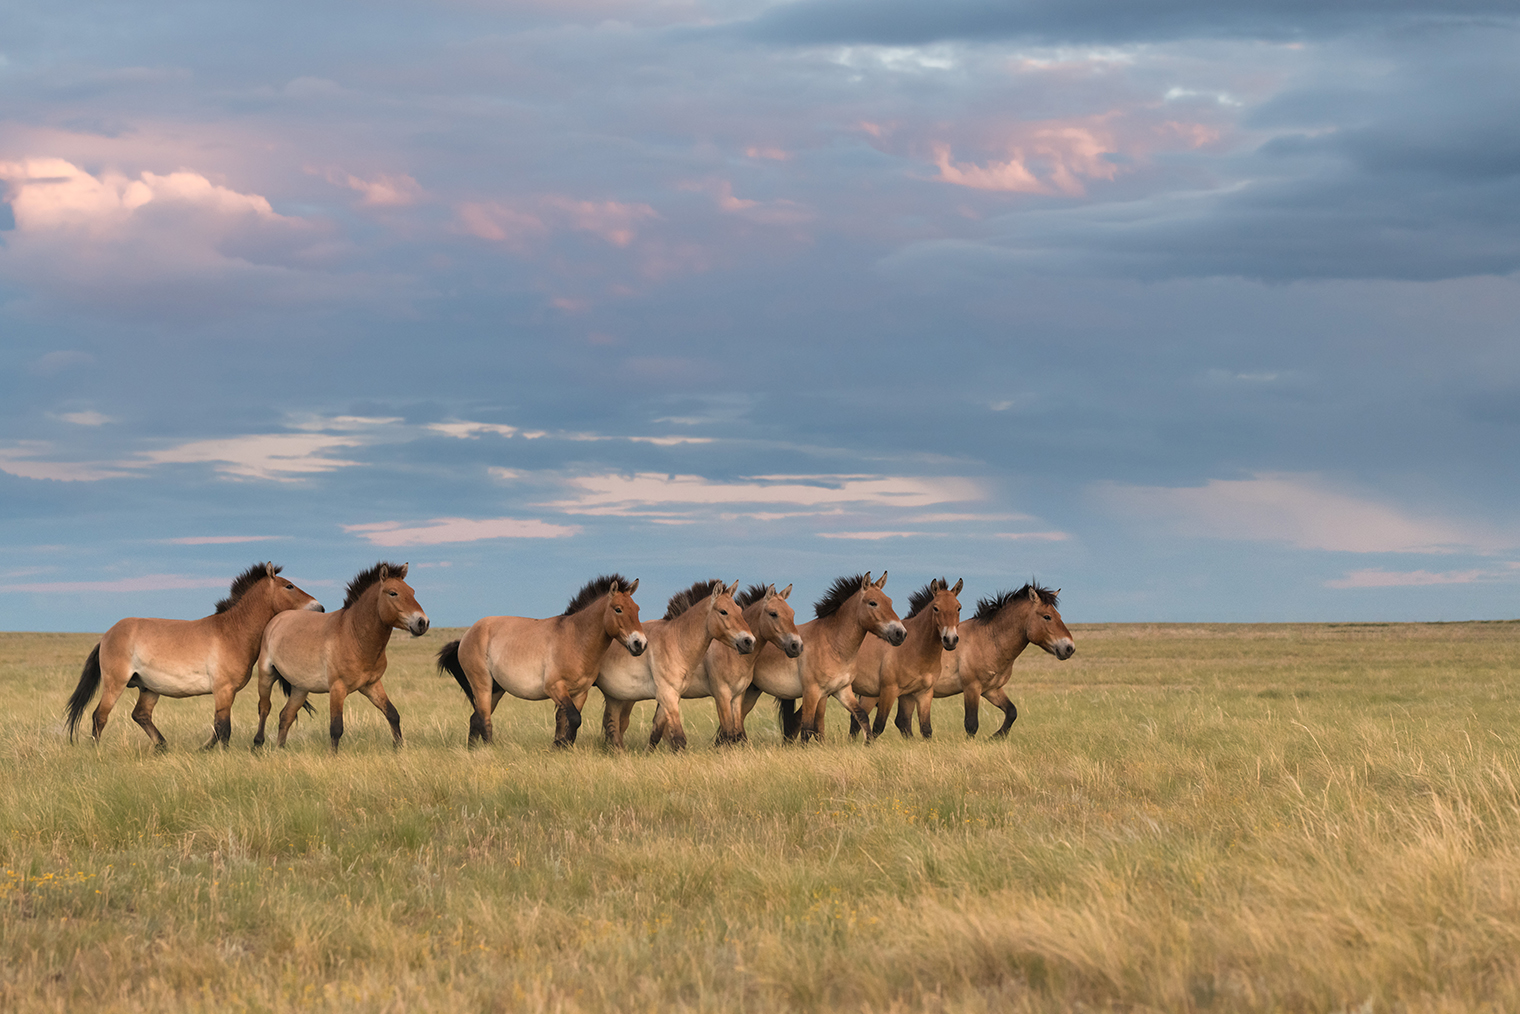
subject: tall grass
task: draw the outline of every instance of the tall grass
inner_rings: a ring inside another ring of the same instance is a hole
[[[1417,626],[1077,626],[1075,659],[1021,658],[1015,695],[1023,715],[1006,742],[961,737],[959,700],[940,702],[935,742],[850,743],[837,707],[823,747],[781,747],[770,714],[751,716],[752,748],[715,751],[710,703],[687,704],[694,748],[682,755],[604,752],[588,736],[571,752],[551,752],[549,707],[503,701],[493,748],[467,752],[465,699],[428,664],[449,631],[394,645],[388,685],[401,713],[408,745],[392,752],[383,718],[363,699],[351,699],[342,754],[328,753],[325,716],[300,720],[287,750],[250,754],[255,695],[246,690],[234,712],[234,750],[195,753],[209,732],[210,698],[161,702],[158,722],[175,749],[157,756],[120,705],[100,746],[65,741],[59,712],[93,640],[80,635],[0,634],[0,1010],[756,1010],[1498,1011],[1520,1009],[1520,728],[1516,721],[1520,623]]]

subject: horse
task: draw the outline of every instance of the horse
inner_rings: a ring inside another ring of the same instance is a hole
[[[236,694],[248,683],[264,626],[274,615],[289,610],[323,610],[320,603],[280,575],[282,568],[268,562],[251,566],[232,582],[228,596],[217,603],[214,614],[197,620],[126,618],[111,626],[88,656],[78,683],[66,706],[67,729],[72,742],[84,711],[97,689],[103,687],[93,718],[92,738],[99,740],[113,706],[126,688],[135,687],[140,690],[132,715],[158,751],[167,750],[167,742],[151,718],[160,696],[179,698],[211,694],[215,703],[214,732],[202,749],[228,743],[231,729],[230,712]]]
[[[283,747],[296,715],[311,693],[329,693],[331,749],[337,752],[344,729],[343,706],[349,693],[361,693],[383,713],[390,725],[395,748],[403,745],[399,714],[389,699],[381,681],[387,667],[386,649],[393,629],[402,629],[419,638],[428,630],[430,622],[405,579],[409,564],[397,565],[383,561],[357,575],[348,585],[342,608],[322,617],[293,613],[275,617],[265,628],[256,666],[259,674],[259,727],[252,744],[256,749],[263,745],[273,686],[278,681],[290,697],[279,717],[277,745]]]
[[[579,705],[597,678],[599,664],[614,639],[635,656],[642,654],[648,644],[633,597],[639,583],[616,574],[600,576],[582,587],[561,615],[543,619],[508,616],[485,617],[473,624],[461,639],[448,643],[437,655],[438,672],[452,674],[474,706],[467,743],[492,742],[491,714],[505,692],[526,700],[553,700],[557,707],[554,746],[564,748],[573,744],[582,721]]]
[[[753,681],[745,696],[745,716],[763,691],[778,699],[784,738],[790,742],[800,736],[803,742],[823,738],[826,698],[833,696],[866,728],[870,719],[851,689],[856,656],[867,634],[874,634],[896,647],[906,637],[906,628],[893,610],[891,599],[882,590],[888,575],[885,571],[874,584],[869,574],[838,578],[827,594],[815,604],[815,619],[797,628],[805,646],[800,658],[790,659],[772,644],[766,645],[757,661]],[[796,713],[795,702],[801,698],[801,716]]]
[[[1053,591],[1031,582],[1014,591],[1006,591],[979,601],[975,616],[960,625],[961,643],[956,652],[945,654],[934,687],[934,697],[944,697],[963,692],[965,711],[964,727],[968,736],[975,736],[979,727],[979,702],[984,698],[1004,712],[1004,721],[993,738],[1006,737],[1019,712],[1003,689],[1011,677],[1012,664],[1028,644],[1035,644],[1061,661],[1069,659],[1075,652],[1075,644],[1056,607],[1060,590]],[[927,709],[920,709],[920,732],[927,737],[932,731],[927,722]]]
[[[720,579],[698,581],[670,598],[665,616],[646,625],[649,649],[637,657],[610,646],[601,661],[596,684],[604,696],[603,729],[606,742],[620,750],[635,701],[656,699],[657,707],[650,739],[651,750],[667,737],[673,751],[684,749],[687,739],[681,719],[680,704],[690,672],[701,663],[710,646],[722,646],[747,656],[754,651],[756,640],[733,596],[739,583],[725,587]]]
[[[927,716],[933,699],[933,688],[941,670],[942,656],[955,651],[959,642],[958,628],[961,605],[957,597],[963,586],[963,578],[951,589],[944,578],[936,579],[909,597],[910,611],[904,622],[908,634],[902,645],[894,648],[874,639],[863,644],[857,657],[852,688],[868,713],[874,705],[877,711],[870,735],[880,736],[894,703],[901,701],[895,725],[904,738],[912,738],[910,705],[917,709],[926,739],[932,733]],[[861,728],[852,716],[851,737]]]
[[[698,664],[688,675],[682,697],[687,698],[711,696],[715,701],[719,722],[715,743],[719,746],[747,741],[743,721],[745,693],[752,683],[759,652],[742,655],[715,640]],[[742,608],[745,622],[755,634],[762,648],[767,644],[772,645],[789,659],[795,659],[803,652],[804,644],[794,620],[794,611],[786,601],[792,590],[792,584],[778,592],[773,584],[753,584],[734,601]]]

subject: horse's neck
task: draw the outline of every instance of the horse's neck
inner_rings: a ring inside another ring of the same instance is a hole
[[[243,594],[236,603],[225,612],[211,617],[228,637],[247,647],[250,654],[256,654],[263,630],[275,613],[269,581],[260,581],[256,586]]]
[[[907,631],[904,643],[896,650],[903,653],[900,657],[920,664],[933,662],[941,650],[939,632],[930,608],[926,607],[923,611],[903,621]]]
[[[563,618],[564,624],[571,632],[571,643],[578,658],[579,675],[584,677],[595,671],[603,655],[614,639],[606,631],[602,616],[606,605],[600,597],[591,605]]]
[[[1027,607],[1017,604],[1002,609],[983,625],[992,654],[992,669],[996,672],[1008,667],[1030,643],[1024,633],[1026,626],[1023,611]]]
[[[367,592],[351,607],[344,609],[345,623],[362,656],[371,661],[377,660],[385,652],[393,628],[381,621],[378,612],[378,601],[380,585],[376,585],[372,590]]]
[[[771,643],[785,655],[785,649],[778,643],[767,638],[762,638],[759,632],[766,625],[764,621],[765,599],[763,598],[742,610],[742,616],[756,637],[756,646],[749,655],[736,656],[753,671],[766,644]]]
[[[851,615],[850,619],[845,619],[845,610],[850,607],[848,603],[828,616],[814,621],[818,633],[827,644],[839,660],[845,662],[853,660],[869,631]]]
[[[690,606],[679,616],[665,624],[667,649],[688,672],[705,654],[708,646],[714,639],[708,631],[709,602],[705,598],[701,603]]]

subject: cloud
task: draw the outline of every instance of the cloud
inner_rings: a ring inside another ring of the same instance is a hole
[[[362,445],[364,441],[351,436],[298,433],[294,434],[260,434],[189,442],[159,451],[141,452],[138,456],[145,465],[213,463],[219,473],[235,477],[292,481],[297,478],[357,465],[357,461],[331,457],[328,452]]]
[[[81,426],[92,427],[101,426],[116,420],[95,411],[81,411],[79,412],[62,413],[57,416],[60,420]]]
[[[342,526],[344,531],[358,535],[375,545],[391,547],[469,542],[501,538],[564,538],[580,534],[581,527],[573,525],[557,525],[534,519],[504,518],[491,519],[437,518],[417,527],[403,527],[402,522],[385,522]]]
[[[1495,577],[1495,572],[1478,569],[1444,572],[1433,572],[1422,570],[1407,572],[1394,572],[1378,569],[1363,569],[1349,572],[1342,578],[1325,582],[1326,587],[1341,589],[1404,587],[1461,584],[1469,584]]]
[[[591,233],[617,248],[627,247],[635,240],[639,224],[660,217],[649,204],[583,200],[553,193],[510,202],[493,201],[460,203],[456,208],[457,226],[464,233],[505,245],[514,252],[525,255],[554,232],[570,230]]]
[[[0,447],[0,471],[22,478],[71,482],[78,481],[96,481],[129,476],[135,474],[119,463],[105,462],[79,462],[35,460],[42,456],[52,454],[54,449],[51,444],[39,441],[21,441],[6,447]]]
[[[1264,473],[1245,480],[1209,480],[1203,487],[1149,487],[1100,482],[1094,489],[1097,499],[1115,515],[1155,523],[1176,534],[1229,539],[1284,542],[1299,548],[1360,553],[1433,553],[1465,548],[1492,548],[1505,542],[1468,526],[1439,519],[1414,517],[1385,504],[1332,489],[1318,475]]]
[[[573,498],[545,504],[569,513],[621,515],[636,513],[634,508],[655,506],[683,508],[743,504],[800,505],[811,506],[851,504],[864,506],[910,508],[981,499],[984,495],[979,485],[970,479],[951,477],[932,478],[855,475],[783,475],[755,476],[741,482],[716,482],[697,475],[668,475],[656,473],[637,473],[633,475],[608,474],[567,479],[567,485],[576,491]]]
[[[509,438],[518,432],[518,428],[506,425],[463,421],[465,422],[434,423],[428,424],[427,429],[458,439],[474,439],[485,433],[492,433]]]
[[[405,207],[426,199],[427,193],[412,176],[405,174],[394,175],[380,174],[370,181],[334,168],[326,171],[323,175],[330,182],[356,191],[363,195],[361,205],[373,207]]]
[[[218,588],[226,588],[231,578],[198,578],[173,574],[150,574],[138,577],[118,579],[109,581],[58,582],[0,585],[0,592],[68,594],[86,592],[111,592],[115,593]]]
[[[891,538],[931,537],[940,537],[944,533],[933,533],[906,531],[858,531],[856,532],[824,532],[814,533],[820,538],[873,541]]]
[[[994,538],[1013,540],[1048,541],[1054,542],[1067,540],[1071,537],[1068,533],[1059,531],[1045,531],[1043,532],[1004,533],[992,533]]]

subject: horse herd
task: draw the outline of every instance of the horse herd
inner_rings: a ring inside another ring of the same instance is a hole
[[[556,704],[555,746],[573,745],[592,686],[604,694],[603,731],[608,743],[620,748],[636,701],[656,701],[650,745],[686,746],[680,702],[710,696],[718,707],[718,744],[745,742],[745,719],[763,693],[776,697],[786,740],[823,738],[826,698],[836,698],[851,714],[851,736],[864,729],[867,741],[882,732],[894,703],[897,729],[908,738],[916,713],[922,737],[931,737],[930,706],[934,698],[963,694],[966,734],[976,735],[982,698],[1004,712],[998,736],[1006,736],[1018,713],[1004,690],[1016,657],[1031,643],[1064,661],[1076,651],[1056,606],[1058,593],[1032,583],[980,600],[973,618],[960,620],[962,583],[935,579],[909,597],[909,614],[900,620],[885,592],[887,573],[840,577],[815,605],[815,618],[798,626],[788,599],[793,588],[757,583],[738,595],[738,582],[700,581],[670,599],[663,618],[643,624],[632,596],[640,584],[613,573],[586,583],[561,614],[547,618],[486,617],[437,652],[438,670],[454,677],[473,707],[467,741],[471,746],[492,740],[492,714],[504,695]],[[277,741],[281,747],[310,694],[329,694],[331,746],[336,750],[343,734],[343,705],[350,693],[361,693],[387,717],[396,746],[403,743],[399,714],[383,688],[387,644],[394,629],[422,636],[430,622],[407,582],[407,566],[381,562],[357,575],[347,586],[343,607],[330,614],[271,563],[255,564],[237,578],[213,615],[197,620],[128,618],[113,625],[90,654],[65,711],[70,739],[98,689],[91,734],[97,741],[120,694],[139,688],[132,716],[159,750],[167,744],[151,717],[160,697],[214,696],[216,714],[207,748],[229,745],[234,696],[258,673],[259,725],[253,744],[262,747],[275,684],[289,697],[279,715]]]

